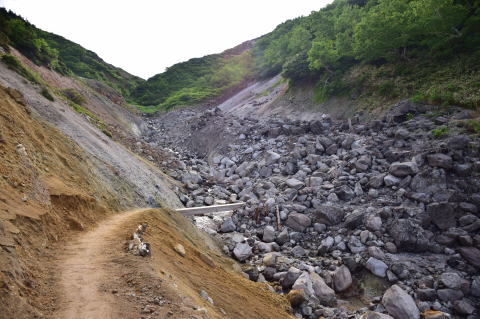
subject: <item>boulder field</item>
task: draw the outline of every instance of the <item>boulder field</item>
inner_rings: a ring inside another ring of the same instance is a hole
[[[477,318],[480,293],[480,217],[480,176],[479,139],[464,128],[464,122],[473,116],[470,112],[454,108],[444,111],[402,100],[382,119],[363,121],[357,116],[347,121],[335,121],[328,116],[309,122],[276,118],[236,117],[224,114],[219,110],[186,109],[147,119],[148,129],[140,145],[153,149],[168,149],[161,158],[151,156],[169,175],[185,186],[176,190],[184,206],[189,207],[244,201],[246,205],[225,218],[196,218],[198,225],[223,241],[225,253],[243,263],[245,273],[251,280],[271,283],[272,290],[289,296],[296,316],[300,318],[420,318],[420,312],[427,318]]]

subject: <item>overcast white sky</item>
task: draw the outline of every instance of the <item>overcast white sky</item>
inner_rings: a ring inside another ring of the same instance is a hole
[[[119,0],[0,0],[0,5],[12,10],[40,28],[63,36],[95,52],[107,62],[120,67],[133,74],[147,78],[163,71],[167,67],[179,62],[213,53],[219,53],[244,41],[255,38],[271,31],[282,21],[304,15],[308,15],[311,11],[320,9],[333,0],[239,0],[235,1],[221,0],[139,0],[135,1]]]

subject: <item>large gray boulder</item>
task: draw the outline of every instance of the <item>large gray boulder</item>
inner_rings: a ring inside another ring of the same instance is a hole
[[[449,140],[447,144],[447,147],[451,149],[459,150],[466,149],[471,141],[470,137],[466,135],[453,135]]]
[[[328,236],[328,237],[322,240],[321,243],[318,248],[318,253],[321,254],[328,253],[326,252],[330,251],[334,244],[334,238],[330,236]]]
[[[434,194],[439,191],[447,189],[446,180],[446,172],[442,169],[433,169],[431,170],[425,170],[414,176],[410,184],[410,188],[415,192],[429,194]]]
[[[478,268],[480,268],[480,250],[474,247],[460,247],[459,251],[463,258],[464,258],[473,265]]]
[[[446,288],[444,289],[438,289],[437,292],[438,298],[443,301],[450,302],[462,299],[464,296],[463,292],[460,290],[458,290]]]
[[[276,242],[280,245],[282,245],[289,241],[289,234],[287,229],[285,227],[278,235],[276,239]]]
[[[399,250],[402,250],[412,252],[423,252],[427,250],[429,242],[425,235],[425,231],[417,223],[412,220],[408,219],[399,219],[394,221],[390,227],[388,228],[389,234],[393,237],[395,244]]]
[[[384,294],[382,299],[382,303],[390,315],[391,315],[396,319],[420,319],[420,313],[413,299],[410,295],[397,285],[393,285]]]
[[[285,276],[281,279],[280,283],[284,289],[290,289],[302,273],[302,271],[297,268],[291,266]]]
[[[451,157],[445,154],[439,153],[435,153],[437,154],[433,154],[427,155],[427,160],[429,165],[433,167],[437,167],[447,169],[451,169],[453,165],[453,161]]]
[[[330,225],[335,225],[341,222],[345,216],[345,212],[342,208],[329,205],[320,205],[313,213],[317,222],[320,223]]]
[[[219,232],[223,233],[232,232],[236,230],[236,226],[231,217],[229,217],[223,222],[219,230]]]
[[[419,169],[416,163],[414,162],[396,162],[392,164],[391,163],[389,170],[389,172],[393,175],[397,177],[404,177],[409,175],[413,175],[417,173],[418,173]]]
[[[318,120],[316,120],[309,123],[309,128],[312,133],[317,135],[322,133],[324,129],[323,126],[322,122]]]
[[[429,218],[438,228],[442,230],[446,230],[452,227],[456,227],[457,224],[455,215],[454,208],[451,203],[445,202],[439,203],[433,203],[428,205],[426,211]]]
[[[440,283],[447,288],[456,289],[460,289],[462,285],[463,280],[459,274],[451,272],[444,272],[446,273],[442,273],[439,277],[439,283]]]
[[[293,283],[292,289],[297,290],[303,289],[307,296],[311,296],[315,295],[312,282],[310,276],[307,272],[303,272],[297,279],[294,284]]]
[[[376,276],[384,278],[386,277],[386,272],[388,268],[388,266],[382,261],[373,257],[370,257],[367,261],[365,267]]]
[[[382,221],[380,217],[372,214],[368,215],[367,216],[364,223],[367,229],[371,231],[380,231],[382,226]]]
[[[321,277],[317,274],[313,272],[310,272],[310,277],[312,282],[312,286],[316,296],[319,300],[322,305],[327,306],[334,306],[336,302],[336,300],[335,291],[328,286],[325,282],[322,277]]]
[[[286,182],[287,186],[294,189],[298,189],[297,190],[303,187],[304,185],[304,183],[294,178],[289,178],[291,179],[287,179]]]
[[[265,165],[267,166],[277,162],[281,157],[280,155],[272,151],[268,151],[266,152],[265,161]]]
[[[472,282],[471,289],[471,295],[475,296],[476,297],[480,297],[480,277],[475,277]]]
[[[310,218],[306,215],[299,213],[290,213],[288,217],[286,222],[285,223],[286,225],[294,230],[299,231],[303,231],[308,227],[310,226],[312,222]]]
[[[336,292],[341,292],[346,290],[350,287],[352,283],[352,279],[350,271],[344,264],[336,269],[333,275],[333,284]]]
[[[196,172],[192,170],[189,171],[184,173],[181,177],[181,179],[182,183],[187,184],[199,184],[202,180],[201,176]]]
[[[398,185],[400,183],[401,179],[397,177],[390,174],[384,177],[384,182],[387,187]]]
[[[246,243],[237,243],[233,251],[235,258],[240,261],[244,261],[249,258],[252,254],[252,247],[251,247]]]
[[[267,243],[270,243],[274,241],[275,239],[275,229],[271,226],[266,226],[264,229],[263,233],[263,237],[262,240]]]

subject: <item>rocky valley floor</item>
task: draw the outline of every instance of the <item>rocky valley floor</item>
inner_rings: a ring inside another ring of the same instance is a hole
[[[348,121],[335,121],[326,116],[310,122],[273,118],[261,118],[253,114],[240,118],[219,110],[184,109],[146,119],[149,128],[135,147],[137,151],[158,164],[169,175],[185,185],[178,190],[180,200],[188,207],[243,201],[247,204],[228,218],[196,218],[197,225],[223,241],[225,253],[243,263],[243,272],[253,281],[268,282],[277,293],[287,295],[298,318],[313,318],[478,318],[480,290],[480,218],[480,158],[478,137],[470,133],[467,123],[475,114],[461,109],[446,109],[417,105],[405,100],[394,107],[384,118],[363,123],[358,116]]]

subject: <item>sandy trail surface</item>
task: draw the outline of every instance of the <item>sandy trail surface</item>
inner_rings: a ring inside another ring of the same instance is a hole
[[[113,295],[102,291],[101,287],[106,281],[115,278],[117,269],[109,267],[109,260],[108,247],[117,244],[119,240],[118,231],[125,222],[134,215],[147,209],[136,209],[113,216],[94,229],[83,234],[73,241],[65,246],[65,258],[60,261],[61,284],[62,290],[60,307],[57,317],[62,318],[120,318],[112,306],[115,302]]]

